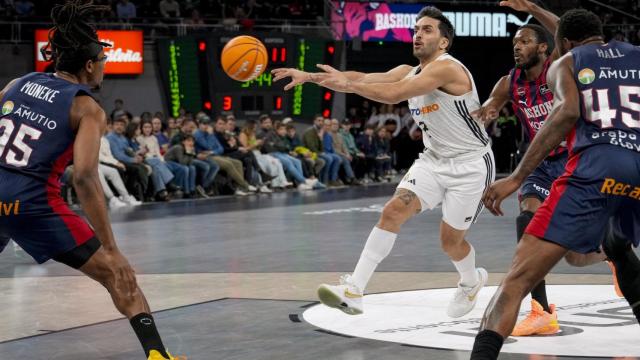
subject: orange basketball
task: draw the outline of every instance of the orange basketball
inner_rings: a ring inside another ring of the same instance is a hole
[[[251,36],[242,35],[244,36],[238,36],[230,40],[225,46],[222,51],[221,58],[221,64],[223,69],[228,76],[235,80],[243,82],[253,80],[262,74],[266,68],[268,61],[267,50],[261,41]]]

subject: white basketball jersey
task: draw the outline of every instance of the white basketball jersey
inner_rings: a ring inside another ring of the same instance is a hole
[[[410,111],[418,126],[422,129],[425,148],[429,150],[439,157],[452,158],[477,153],[480,157],[490,148],[489,139],[483,125],[472,118],[470,113],[479,108],[480,104],[475,84],[472,76],[466,67],[459,61],[447,53],[438,57],[435,61],[449,60],[460,64],[469,76],[472,84],[472,90],[464,95],[458,96],[451,95],[437,89],[428,94],[408,99]],[[422,69],[418,66],[406,76],[416,76]]]

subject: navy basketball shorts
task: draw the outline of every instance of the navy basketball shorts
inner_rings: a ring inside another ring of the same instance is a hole
[[[566,151],[562,153],[545,159],[524,182],[518,193],[519,201],[523,200],[530,197],[538,198],[542,203],[549,195],[553,182],[565,172],[565,168],[568,156]]]
[[[610,219],[619,226],[618,230],[637,248],[640,237],[640,153],[606,144],[593,146],[570,156],[565,173],[554,182],[549,196],[540,207],[525,231],[525,233],[553,242],[570,250],[581,253],[588,253],[598,250],[605,236]]]
[[[60,195],[57,181],[50,180],[47,184],[23,175],[15,174],[0,169],[0,228],[0,237],[13,239],[16,243],[39,263],[54,259],[76,268],[81,267],[100,246],[93,230],[86,221],[69,208]]]

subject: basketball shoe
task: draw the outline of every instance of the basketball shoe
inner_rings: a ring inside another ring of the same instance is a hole
[[[469,287],[463,285],[459,283],[454,297],[448,306],[447,313],[448,317],[457,318],[462,317],[471,311],[475,305],[477,300],[477,295],[487,282],[488,278],[488,274],[486,270],[482,268],[477,268],[478,277],[479,281],[475,286]]]
[[[340,279],[340,285],[333,285],[321,284],[317,291],[320,301],[327,306],[338,309],[349,315],[358,315],[363,313],[363,304],[362,300],[364,292],[351,282],[351,275],[343,275]]]
[[[184,356],[173,356],[167,351],[168,356],[170,357],[168,359],[163,356],[156,350],[151,350],[149,355],[148,360],[186,360],[188,359]]]
[[[551,304],[550,309],[551,313],[546,312],[540,304],[536,300],[532,299],[531,302],[531,310],[528,316],[516,325],[511,335],[516,336],[545,335],[550,335],[558,333],[560,329],[557,318],[557,314],[555,310],[555,305]]]

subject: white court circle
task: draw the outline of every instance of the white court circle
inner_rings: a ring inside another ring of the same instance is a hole
[[[305,321],[317,327],[337,333],[357,337],[425,347],[455,350],[471,350],[484,309],[497,287],[486,287],[480,293],[475,309],[467,315],[458,319],[449,318],[446,314],[446,307],[456,289],[450,288],[399,292],[368,295],[364,297],[364,315],[350,316],[320,304],[307,309],[303,314]],[[561,330],[559,334],[551,336],[519,337],[510,337],[505,344],[502,351],[508,353],[537,354],[563,356],[586,356],[607,357],[640,356],[640,328],[626,301],[616,296],[612,285],[547,285],[548,300],[556,304]],[[528,298],[524,300],[519,319],[529,310]]]

